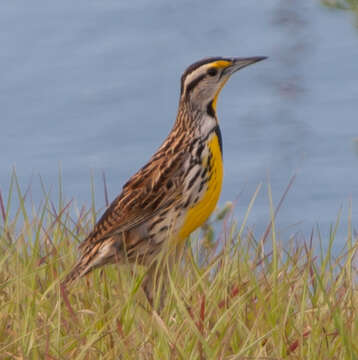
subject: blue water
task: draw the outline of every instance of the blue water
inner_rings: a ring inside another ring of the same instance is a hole
[[[179,76],[190,63],[207,56],[244,56],[267,55],[269,59],[235,74],[222,92],[218,106],[224,142],[225,176],[221,204],[234,199],[241,193],[236,208],[236,217],[241,221],[253,193],[260,182],[264,184],[250,215],[248,225],[255,228],[258,236],[269,220],[267,182],[271,184],[275,204],[279,200],[292,174],[297,173],[297,178],[286,199],[277,219],[277,226],[287,236],[300,231],[306,236],[317,223],[325,234],[343,205],[341,240],[345,237],[350,199],[353,205],[353,223],[358,224],[358,170],[358,30],[354,26],[353,15],[348,12],[330,10],[311,0],[191,1],[172,2],[164,1],[75,1],[64,0],[56,2],[30,2],[22,1],[2,2],[0,6],[0,155],[0,191],[7,193],[11,171],[14,165],[22,187],[32,183],[32,199],[36,204],[43,198],[38,177],[39,173],[47,186],[55,185],[61,167],[66,198],[75,198],[78,205],[90,203],[90,173],[94,174],[98,208],[104,205],[102,170],[106,174],[110,198],[116,195],[127,178],[146,162],[167,134],[175,120],[179,91]]]

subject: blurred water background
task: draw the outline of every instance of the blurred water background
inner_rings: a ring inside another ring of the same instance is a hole
[[[247,222],[259,234],[266,226],[270,217],[266,183],[271,183],[275,204],[279,200],[292,175],[298,175],[277,217],[278,230],[289,236],[298,232],[307,238],[314,226],[318,224],[323,234],[327,234],[341,207],[343,211],[339,236],[342,240],[347,232],[349,205],[352,199],[353,225],[358,223],[358,118],[358,34],[353,13],[330,9],[313,0],[188,1],[170,2],[165,0],[115,1],[62,1],[53,2],[7,1],[0,4],[0,191],[6,197],[13,166],[24,188],[31,183],[31,196],[35,204],[44,199],[38,175],[56,196],[59,168],[62,172],[64,192],[67,199],[73,198],[79,206],[91,203],[90,181],[93,172],[98,207],[104,207],[102,172],[106,174],[110,199],[117,194],[128,177],[144,164],[169,132],[175,119],[178,100],[180,75],[190,63],[207,56],[244,56],[267,55],[270,59],[246,69],[235,75],[226,86],[219,99],[218,114],[221,123],[224,143],[225,176],[220,205],[237,198],[236,217],[241,221],[256,187],[263,181],[263,186]]]

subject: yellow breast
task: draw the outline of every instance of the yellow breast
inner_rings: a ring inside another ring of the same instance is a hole
[[[184,222],[179,232],[179,240],[183,240],[188,237],[190,233],[203,224],[211,214],[215,208],[221,192],[223,177],[223,167],[222,156],[219,139],[217,133],[214,134],[208,145],[212,157],[211,162],[211,176],[208,181],[207,185],[207,189],[203,197],[197,204],[190,208],[185,216]]]

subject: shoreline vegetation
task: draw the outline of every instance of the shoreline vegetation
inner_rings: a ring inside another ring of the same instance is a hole
[[[292,184],[293,178],[277,206],[273,204],[270,187],[267,189],[271,214],[266,231],[257,239],[247,227],[247,221],[259,191],[266,191],[259,186],[254,194],[243,219],[235,220],[230,204],[214,214],[211,220],[200,231],[193,234],[184,251],[181,262],[170,271],[166,300],[161,312],[151,309],[140,286],[146,270],[137,266],[106,266],[77,281],[69,293],[61,291],[59,284],[76,260],[78,244],[90,231],[96,218],[95,203],[87,209],[83,207],[76,212],[73,203],[64,201],[60,179],[57,206],[52,202],[49,191],[43,186],[43,202],[39,205],[29,204],[31,189],[22,190],[14,173],[7,194],[0,188],[0,359],[248,359],[358,359],[358,346],[357,235],[353,230],[350,214],[344,247],[339,254],[332,252],[340,216],[332,227],[328,238],[321,238],[318,231],[313,231],[308,239],[279,239],[275,227],[275,214]]]
[[[355,15],[355,24],[357,28],[358,26],[358,0],[321,0],[321,3],[325,6],[329,8],[348,11],[352,11]]]

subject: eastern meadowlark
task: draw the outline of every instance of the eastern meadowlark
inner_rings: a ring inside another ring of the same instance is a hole
[[[144,265],[150,264],[166,243],[168,249],[184,242],[188,235],[205,222],[216,206],[221,190],[223,176],[222,139],[216,112],[216,106],[219,93],[232,74],[242,68],[267,58],[261,56],[245,58],[228,58],[216,57],[203,59],[189,66],[181,77],[181,90],[177,117],[173,127],[168,136],[146,165],[139,170],[123,187],[121,194],[114,200],[97,223],[92,231],[79,247],[81,254],[78,262],[62,283],[67,284],[96,268],[105,264],[117,262],[137,262]],[[150,290],[144,286],[145,293],[150,297]],[[151,284],[151,280],[144,283]]]

